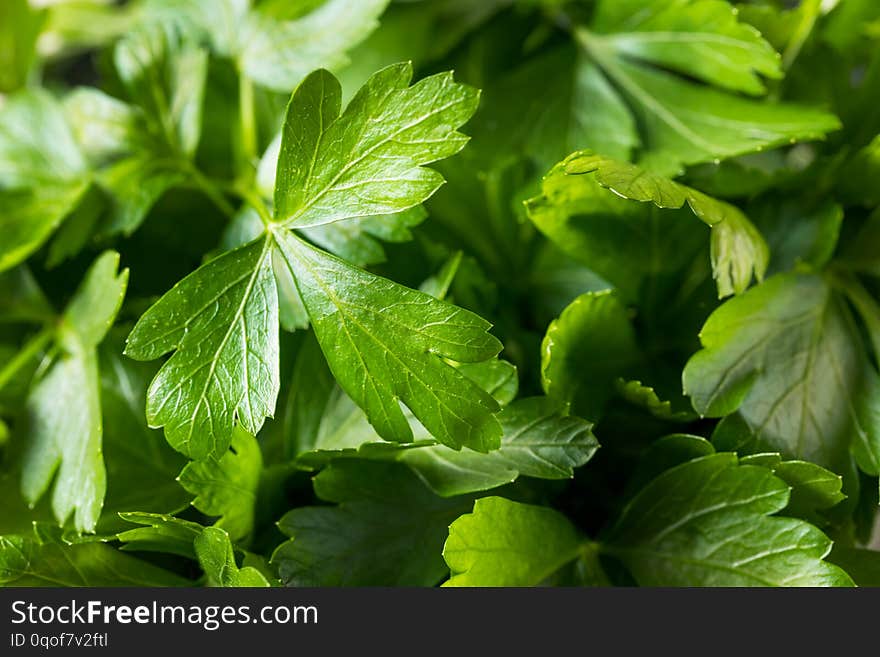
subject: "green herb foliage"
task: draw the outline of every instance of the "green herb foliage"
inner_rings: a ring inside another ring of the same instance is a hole
[[[0,586],[876,586],[880,569],[880,200],[876,183],[880,170],[880,14],[872,2],[784,2],[780,0],[430,0],[148,0],[38,3],[4,0],[0,10]]]

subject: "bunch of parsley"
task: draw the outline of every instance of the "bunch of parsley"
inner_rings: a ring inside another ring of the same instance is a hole
[[[0,579],[3,585],[224,586],[835,585],[880,584],[876,531],[880,445],[880,5],[874,0],[729,2],[725,0],[140,0],[2,1],[0,9]]]

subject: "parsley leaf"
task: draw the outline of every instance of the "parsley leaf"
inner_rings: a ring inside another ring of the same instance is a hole
[[[33,67],[36,56],[37,39],[46,18],[45,11],[31,6],[28,0],[9,0],[0,6],[0,93],[8,93],[24,86]]]
[[[599,445],[591,431],[591,424],[579,418],[563,414],[556,402],[538,397],[520,399],[501,411],[497,416],[502,428],[501,444],[498,449],[484,455],[465,450],[455,451],[441,445],[417,447],[403,451],[398,459],[413,469],[435,492],[446,497],[495,488],[523,476],[552,480],[571,478],[575,469],[591,459]]]
[[[498,407],[493,399],[443,361],[476,362],[493,358],[502,345],[486,332],[491,325],[474,314],[356,268],[316,248],[274,222],[265,236],[215,259],[183,280],[144,314],[128,338],[127,355],[146,361],[176,349],[151,385],[146,412],[151,426],[164,426],[171,446],[196,459],[222,454],[229,444],[235,419],[253,435],[272,412],[278,392],[278,341],[279,301],[272,259],[281,256],[292,277],[300,299],[339,383],[363,409],[384,439],[406,442],[413,436],[398,403],[402,400],[440,441],[456,448],[466,445],[485,452],[498,446],[501,431],[492,415]],[[301,226],[313,215],[331,221],[415,207],[440,185],[439,175],[419,165],[457,152],[467,140],[451,127],[469,118],[478,94],[440,73],[407,88],[412,68],[401,64],[376,73],[338,119],[339,84],[323,70],[310,75],[293,94],[288,110],[278,163],[275,216],[286,225]],[[366,184],[357,194],[344,193],[337,207],[328,204],[343,191],[334,187],[359,180]],[[398,189],[396,173],[406,171],[415,183]],[[336,151],[338,135],[354,135],[341,155]],[[314,196],[307,191],[312,184],[324,185]],[[451,112],[422,109],[438,106]],[[370,116],[371,131],[364,131]]]
[[[194,539],[194,549],[200,565],[206,573],[209,586],[234,587],[269,587],[269,583],[260,571],[250,565],[240,568],[236,563],[234,550],[228,534],[222,529],[218,527],[207,527]]]
[[[781,75],[778,56],[753,28],[737,23],[735,10],[726,3],[704,0],[671,4],[658,0],[601,0],[591,26],[575,28],[575,37],[591,63],[615,89],[595,96],[600,101],[595,113],[620,113],[621,103],[625,104],[639,125],[640,161],[648,168],[674,175],[685,165],[757,151],[802,139],[816,139],[841,126],[833,115],[804,107],[759,103],[684,79],[669,70],[731,90],[759,94],[766,90],[758,74],[773,78]],[[587,128],[588,139],[596,124]]]
[[[116,534],[115,538],[123,543],[122,549],[130,551],[159,552],[177,555],[196,560],[194,541],[200,534],[203,528],[200,524],[164,514],[137,512],[124,512],[119,514],[121,519],[127,523],[139,525],[138,527],[126,529]]]
[[[230,448],[222,457],[189,463],[180,474],[179,480],[182,487],[196,496],[193,506],[208,516],[221,516],[214,526],[225,530],[234,541],[249,538],[253,530],[258,488],[262,469],[262,457],[259,446],[253,436],[238,428],[234,432]]]
[[[684,388],[700,415],[720,417],[737,411],[752,436],[764,447],[791,457],[810,461],[842,473],[853,433],[876,431],[876,426],[864,422],[856,401],[871,371],[853,316],[844,299],[822,275],[790,273],[775,276],[741,296],[728,301],[712,314],[700,334],[704,349],[692,357],[683,373]],[[785,367],[767,367],[767,363],[785,363]],[[830,390],[826,382],[836,382]]]
[[[785,508],[789,500],[789,487],[769,470],[761,467],[738,464],[735,454],[723,453],[693,460],[669,470],[652,481],[630,502],[603,545],[603,551],[620,559],[642,586],[845,586],[852,585],[850,578],[840,569],[822,560],[831,550],[831,541],[816,528],[800,520],[770,516]]]
[[[579,583],[608,584],[599,555],[620,559],[641,586],[852,586],[851,578],[836,566],[824,560],[831,548],[831,541],[815,527],[801,520],[771,516],[789,504],[789,487],[767,466],[739,464],[734,453],[710,454],[671,467],[645,485],[629,503],[608,535],[597,543],[585,539],[563,514],[548,508],[526,505],[495,497],[477,500],[473,512],[453,522],[443,554],[453,573],[447,586],[532,586],[568,576],[564,568],[573,568]],[[780,462],[764,458],[765,464],[782,470]],[[806,484],[805,491],[822,490],[822,485]]]
[[[526,202],[530,217],[537,227],[567,252],[592,267],[601,275],[621,279],[624,285],[632,285],[633,273],[620,270],[613,262],[606,265],[603,261],[609,256],[599,253],[605,233],[611,232],[611,240],[619,239],[608,225],[610,217],[620,216],[620,231],[631,231],[640,242],[645,239],[653,210],[648,205],[633,208],[620,199],[650,203],[661,209],[678,209],[687,204],[694,215],[712,228],[711,241],[711,260],[719,297],[742,293],[754,278],[761,281],[769,262],[769,252],[763,238],[744,214],[734,206],[707,196],[698,191],[630,164],[613,161],[588,151],[573,153],[545,176],[542,187],[543,195]]]
[[[452,574],[445,586],[534,586],[544,583],[567,564],[588,553],[588,546],[576,528],[561,514],[551,509],[514,502],[498,497],[488,497],[476,501],[472,514],[462,516],[451,525],[443,554]]]
[[[29,90],[17,93],[7,101],[0,112],[0,232],[5,236],[0,243],[0,272],[24,260],[43,244],[75,208],[89,187],[87,163],[76,142],[59,104],[47,91]]]
[[[197,460],[224,453],[230,443],[235,419],[249,433],[256,434],[266,416],[272,414],[279,387],[278,358],[278,304],[269,240],[259,240],[221,256],[186,277],[143,315],[128,337],[125,354],[139,360],[152,360],[172,350],[177,351],[162,367],[150,387],[147,400],[147,417],[151,426],[164,426],[169,443],[176,449]]]
[[[604,405],[614,393],[613,382],[616,378],[626,376],[638,356],[636,337],[625,309],[611,290],[598,293],[587,293],[574,300],[548,328],[541,347],[542,356],[541,371],[543,388],[548,395],[570,404],[587,418],[598,418]],[[583,335],[593,336],[589,342],[581,340]]]
[[[34,504],[47,490],[54,479],[52,506],[56,519],[63,525],[72,514],[76,531],[94,531],[104,500],[106,489],[106,474],[102,450],[102,428],[99,385],[100,379],[96,349],[118,312],[127,286],[128,270],[117,273],[119,255],[109,251],[96,260],[59,322],[55,338],[61,353],[45,374],[32,387],[27,400],[28,430],[28,446],[24,456],[21,489],[28,502]]]
[[[323,470],[314,480],[316,494],[325,501],[338,503],[336,507],[303,507],[291,510],[279,521],[279,529],[292,538],[277,548],[272,558],[284,584],[291,586],[367,586],[381,583],[402,586],[434,585],[442,578],[445,570],[440,553],[448,526],[472,501],[460,498],[447,500],[434,495],[407,469],[397,464],[360,461],[340,461]]]
[[[207,52],[156,26],[136,31],[117,44],[114,53],[114,61],[118,74],[130,97],[143,112],[152,129],[164,139],[167,146],[187,157],[192,157],[198,144],[201,129],[204,89],[207,72]]]
[[[319,71],[306,78],[291,98],[278,163],[275,198],[275,220],[289,227],[307,227],[347,219],[398,212],[410,208],[428,198],[444,181],[438,173],[422,166],[453,155],[467,143],[467,137],[455,131],[455,127],[465,122],[475,111],[479,98],[478,90],[454,82],[451,73],[433,75],[409,86],[412,75],[412,64],[396,64],[381,70],[370,78],[340,115],[341,87],[336,79],[326,71]]]
[[[497,448],[501,430],[491,414],[499,408],[494,399],[441,359],[446,358],[461,362],[480,362],[494,357],[501,349],[500,343],[487,332],[490,324],[475,315],[427,295],[381,279],[318,250],[288,233],[279,237],[283,255],[292,272],[319,342],[337,381],[364,411],[380,435],[389,440],[408,443],[412,438],[412,433],[397,400],[404,402],[438,440],[455,448],[466,445],[483,452]],[[395,345],[391,342],[396,336],[403,338]],[[345,285],[333,284],[345,280]]]
[[[314,69],[324,67],[336,69],[347,63],[346,51],[368,36],[377,26],[377,19],[389,0],[361,0],[354,4],[346,0],[328,0],[318,3],[287,3],[292,6],[267,6],[265,2],[251,8],[251,3],[238,0],[218,0],[206,3],[202,0],[146,0],[146,10],[154,22],[161,24],[172,23],[191,34],[205,34],[215,53],[234,60],[238,69],[248,78],[261,85],[286,94]]]
[[[140,587],[187,586],[191,582],[177,575],[100,543],[85,543],[70,545],[36,536],[0,536],[0,584],[7,586],[98,587],[123,586]]]

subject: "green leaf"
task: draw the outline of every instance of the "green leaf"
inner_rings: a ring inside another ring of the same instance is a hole
[[[127,269],[118,274],[119,255],[113,252],[106,252],[95,261],[61,319],[55,338],[63,353],[32,389],[27,399],[28,439],[22,474],[22,493],[31,505],[43,496],[54,479],[52,506],[56,518],[62,526],[72,514],[76,531],[94,531],[103,505],[106,488],[106,473],[103,458],[99,376],[96,348],[111,325],[122,303],[128,279]]]
[[[646,283],[655,277],[677,271],[687,266],[685,256],[692,261],[706,239],[682,215],[684,211],[663,210],[625,200],[603,188],[588,176],[568,176],[558,164],[543,180],[542,195],[526,202],[528,216],[537,228],[564,254],[602,278],[603,284],[595,283],[600,290],[613,285],[624,302],[636,301]],[[656,235],[667,235],[666,240],[652,239]],[[669,243],[677,244],[675,249],[670,248]]]
[[[345,52],[369,35],[378,25],[378,19],[389,0],[362,0],[354,4],[343,0],[327,0],[308,13],[294,20],[281,22],[258,10],[249,13],[245,21],[240,38],[239,62],[244,73],[259,84],[278,91],[287,92],[296,86],[308,73],[317,68],[338,69],[348,62]]]
[[[554,575],[570,562],[587,557],[589,544],[565,516],[552,509],[513,502],[499,497],[490,497],[477,500],[471,513],[458,518],[449,528],[449,535],[442,552],[451,572],[451,577],[443,586],[461,587],[474,586],[536,586],[552,579]]]
[[[398,213],[365,217],[350,221],[343,221],[302,228],[298,231],[313,243],[359,266],[364,266],[384,262],[387,258],[381,242],[400,243],[413,239],[411,229],[423,222],[427,216],[425,209],[418,205]],[[256,182],[260,193],[265,199],[271,199],[274,193],[282,135],[279,134],[266,150],[259,163]],[[237,229],[254,236],[264,229],[257,212],[253,211],[236,216],[235,223],[248,224]]]
[[[814,521],[816,517],[815,511],[829,509],[846,498],[842,491],[843,478],[815,464],[804,461],[783,461],[779,454],[757,454],[741,458],[741,463],[745,465],[759,465],[770,469],[779,478],[788,484],[791,490],[789,502],[785,514]]]
[[[113,55],[117,73],[133,105],[127,105],[96,90],[78,90],[67,100],[68,113],[77,129],[78,135],[94,166],[102,167],[95,178],[110,197],[109,215],[102,226],[103,232],[129,234],[139,227],[149,210],[167,190],[186,181],[192,174],[192,161],[201,136],[202,112],[207,74],[207,52],[186,39],[173,29],[147,23],[132,31],[116,45]]]
[[[800,265],[807,265],[819,270],[830,261],[834,253],[843,220],[843,210],[839,205],[827,201],[812,207],[797,199],[786,199],[768,198],[750,206],[749,210],[762,234],[766,237],[772,255],[769,271],[773,273],[789,271]]]
[[[98,533],[107,533],[125,526],[118,516],[118,512],[139,512],[174,513],[187,507],[192,498],[176,480],[186,461],[168,446],[161,432],[149,429],[146,425],[144,414],[147,387],[157,368],[152,365],[134,362],[121,356],[121,340],[114,339],[105,342],[99,353],[101,365],[100,386],[103,433],[103,449],[107,472],[107,494],[102,515],[97,528]]]
[[[406,441],[413,437],[400,406],[401,400],[439,440],[456,447],[468,445],[484,451],[497,447],[501,429],[492,415],[498,403],[441,359],[468,362],[488,360],[500,351],[501,344],[486,332],[490,325],[475,315],[356,268],[311,246],[277,223],[262,238],[217,258],[187,277],[143,315],[129,337],[126,353],[136,359],[151,360],[176,349],[151,385],[146,411],[151,426],[164,426],[170,444],[195,460],[222,454],[229,445],[234,420],[254,435],[272,412],[278,392],[278,354],[279,286],[284,293],[286,326],[304,325],[303,309],[307,313],[338,380],[386,439]],[[367,199],[371,192],[332,187],[349,175],[376,174],[405,166],[418,177],[438,175],[418,165],[456,152],[467,140],[444,121],[464,121],[474,109],[478,92],[453,83],[449,75],[432,76],[408,88],[411,68],[403,65],[379,71],[352,102],[344,114],[323,129],[327,107],[333,117],[338,111],[338,82],[326,71],[315,72],[293,94],[281,145],[276,186],[276,214],[293,211],[325,212],[325,191],[342,204]],[[405,210],[426,198],[410,194],[405,205],[385,206],[382,212]],[[338,158],[340,131],[350,136],[347,154],[355,159]],[[311,197],[307,185],[331,175],[329,186]],[[379,132],[348,133],[376,122],[374,111],[381,111]],[[335,219],[371,214],[378,206],[366,213],[346,210]]]
[[[411,411],[403,410],[413,434],[414,442],[399,446],[385,444],[364,413],[350,397],[337,386],[315,339],[311,336],[301,345],[294,368],[289,395],[284,413],[285,441],[291,454],[300,464],[318,466],[338,456],[386,457],[391,458],[403,454],[411,447],[438,444]],[[459,372],[493,397],[501,405],[506,405],[516,396],[517,388],[516,368],[504,360],[495,359],[474,363],[450,363]],[[445,452],[456,453],[453,449],[445,448]]]
[[[43,90],[29,90],[17,93],[8,99],[0,112],[0,232],[5,236],[0,243],[0,272],[24,260],[40,247],[76,207],[88,187],[87,164],[75,141],[58,102]]]
[[[549,327],[541,346],[541,367],[542,385],[548,396],[572,405],[574,411],[588,418],[599,418],[605,404],[614,394],[613,383],[617,377],[625,377],[639,357],[636,337],[626,310],[612,291],[588,292],[575,299]]]
[[[0,273],[0,322],[42,322],[52,317],[53,311],[42,290],[27,265],[21,265],[10,270]]]
[[[410,64],[398,64],[379,71],[370,78],[340,115],[341,87],[332,74],[320,70],[308,76],[295,91],[288,106],[277,169],[275,197],[275,220],[288,227],[300,228],[325,224],[341,220],[400,212],[417,205],[433,194],[444,180],[438,173],[422,166],[455,154],[467,143],[467,137],[454,130],[474,114],[479,98],[478,90],[454,82],[451,73],[443,73],[425,78],[411,86],[412,68]]]
[[[230,449],[219,458],[211,457],[204,461],[189,463],[181,472],[179,480],[184,489],[197,496],[192,505],[207,516],[220,516],[215,526],[227,531],[233,540],[239,541],[250,537],[254,528],[254,517],[257,500],[257,491],[262,470],[262,456],[256,438],[237,427],[233,433]]]
[[[333,0],[285,3],[278,10],[277,3],[260,2],[252,9],[250,1],[226,0],[206,3],[201,0],[148,0],[145,5],[152,20],[163,25],[174,24],[183,31],[195,35],[203,35],[218,55],[234,60],[237,68],[250,79],[274,91],[289,93],[309,72],[321,67],[335,69],[343,67],[348,61],[346,52],[369,35],[378,25],[377,19],[389,0],[363,0],[354,4],[344,0]]]
[[[667,400],[661,399],[655,389],[637,380],[625,381],[619,378],[615,383],[617,394],[624,400],[635,406],[645,410],[658,419],[680,422],[686,422],[695,418],[692,412],[673,409],[672,403]]]
[[[474,120],[475,145],[492,160],[504,159],[511,151],[530,156],[545,171],[566,154],[586,146],[615,158],[626,160],[639,144],[639,137],[633,116],[624,101],[600,70],[581,49],[567,43],[535,57],[504,75],[488,80],[480,112]]]
[[[170,351],[176,352],[163,366],[150,386],[147,402],[147,417],[151,427],[164,426],[167,439],[174,448],[196,460],[223,455],[231,441],[234,421],[238,421],[247,432],[256,435],[266,417],[272,414],[279,387],[278,356],[278,301],[271,260],[271,240],[263,239],[222,255],[189,275],[167,293],[142,316],[127,339],[126,355],[139,360],[152,360]]]
[[[529,215],[538,228],[565,250],[595,268],[591,254],[604,246],[593,238],[596,232],[610,230],[602,225],[618,215],[624,226],[637,234],[633,239],[644,240],[645,225],[652,211],[650,206],[629,208],[618,197],[651,204],[662,209],[678,209],[687,204],[694,215],[711,227],[711,260],[719,297],[742,293],[754,278],[761,281],[769,262],[769,252],[761,235],[738,208],[668,179],[630,164],[613,161],[586,150],[571,154],[544,178],[541,195],[526,202]],[[613,280],[619,270],[611,254],[606,252],[598,261],[597,273],[604,275],[610,271]],[[572,245],[567,239],[580,223],[587,234]],[[625,288],[631,286],[632,272],[620,271]],[[585,254],[571,251],[582,247],[588,250]],[[603,259],[612,259],[607,268],[601,263]]]
[[[152,129],[164,139],[165,145],[174,153],[190,159],[194,154],[201,134],[202,108],[207,70],[207,52],[185,41],[182,37],[158,26],[147,26],[132,32],[116,45],[114,52],[114,63],[120,78],[132,100],[144,110],[147,120],[152,122]]]
[[[151,587],[184,586],[191,584],[188,580],[100,543],[84,543],[72,545],[65,545],[53,541],[43,542],[34,537],[16,536],[0,536],[0,582],[3,586],[26,587]]]
[[[696,459],[671,469],[654,479],[629,503],[601,549],[622,561],[641,586],[849,586],[853,583],[842,570],[822,559],[831,551],[831,541],[816,528],[801,520],[771,516],[785,508],[789,500],[789,486],[766,468],[739,464],[735,454],[723,453]]]
[[[870,365],[847,303],[821,276],[792,273],[775,276],[741,296],[728,301],[712,314],[700,334],[704,349],[692,357],[683,372],[683,385],[695,408],[702,416],[719,417],[738,411],[753,435],[764,447],[790,458],[803,459],[842,473],[851,438],[860,418],[854,401],[863,385]]]
[[[798,517],[813,523],[824,523],[823,518],[814,512],[831,508],[846,497],[842,492],[842,477],[814,464],[803,461],[784,461],[779,453],[756,453],[740,458],[740,464],[767,468],[790,486],[790,497],[783,514]],[[637,492],[653,479],[671,468],[701,457],[713,455],[721,445],[711,443],[702,437],[684,434],[674,434],[655,441],[642,456],[640,463],[630,483],[630,488]]]
[[[95,89],[80,88],[65,99],[65,110],[77,140],[96,172],[96,180],[107,198],[108,216],[103,219],[101,231],[108,234],[133,232],[140,225],[150,209],[169,188],[183,183],[188,177],[186,160],[190,155],[180,153],[183,148],[175,135],[168,135],[161,116],[150,119],[152,109],[126,104]],[[160,85],[154,91],[161,96],[165,94]]]
[[[102,165],[128,153],[134,145],[147,148],[152,146],[147,118],[142,111],[97,89],[89,87],[78,87],[65,97],[63,103],[64,114],[75,140],[84,156],[95,165]]]
[[[46,15],[45,10],[31,8],[29,0],[7,0],[0,5],[0,93],[9,93],[25,85],[32,70],[36,57],[37,40],[45,21]]]
[[[600,3],[593,25],[598,32],[609,35],[602,41],[621,56],[667,68],[714,85],[754,95],[762,94],[767,91],[760,75],[774,80],[782,77],[781,58],[752,26],[737,22],[737,12],[728,3],[715,0],[702,0],[691,2],[665,2],[658,0],[606,0]]]
[[[498,447],[501,429],[492,415],[498,408],[498,402],[442,359],[446,358],[461,362],[478,362],[495,357],[502,345],[487,332],[490,325],[474,314],[353,267],[286,232],[275,236],[293,275],[319,342],[338,383],[365,412],[378,433],[387,440],[406,443],[414,437],[399,404],[404,402],[435,438],[452,447],[468,446],[481,452]]]
[[[287,586],[428,586],[437,584],[446,572],[440,554],[449,524],[471,506],[472,498],[443,499],[430,492],[413,473],[399,464],[357,461],[338,461],[322,471],[314,480],[316,494],[324,501],[338,503],[336,507],[301,507],[288,512],[279,523],[279,529],[292,538],[276,549],[271,561]]]
[[[207,577],[207,585],[218,587],[267,587],[271,585],[257,569],[250,566],[239,568],[236,562],[233,547],[228,533],[219,527],[207,527],[195,539],[194,544],[195,552],[199,562]]]
[[[119,513],[121,519],[127,523],[136,524],[141,526],[117,533],[114,538],[122,543],[121,550],[134,551],[159,552],[178,555],[190,559],[196,559],[194,540],[201,534],[203,527],[197,523],[163,514],[136,512]]]
[[[481,454],[466,450],[456,451],[442,445],[416,447],[401,452],[398,458],[414,470],[436,494],[447,497],[491,489],[515,481],[520,475],[550,480],[572,478],[574,469],[583,465],[591,459],[599,445],[592,433],[591,424],[577,417],[564,414],[558,403],[550,399],[537,397],[520,399],[501,411],[497,416],[503,430],[500,448],[487,454]]]
[[[684,166],[754,152],[802,140],[817,139],[841,126],[833,115],[803,106],[761,102],[733,95],[726,90],[760,94],[766,89],[760,76],[781,78],[780,58],[754,29],[737,21],[734,7],[716,0],[670,3],[654,0],[647,3],[633,0],[604,0],[599,3],[591,26],[574,28],[575,40],[588,56],[589,66],[597,65],[620,99],[599,104],[600,115],[625,103],[640,129],[640,161],[645,167],[666,174],[678,174]],[[604,125],[600,119],[593,120],[594,126]],[[593,146],[590,139],[582,145]]]

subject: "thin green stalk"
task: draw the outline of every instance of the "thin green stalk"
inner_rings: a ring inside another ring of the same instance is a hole
[[[0,371],[0,389],[4,388],[20,370],[26,366],[51,340],[54,334],[54,326],[48,325],[30,339],[24,346]]]
[[[204,174],[192,165],[188,169],[192,183],[210,199],[220,211],[230,218],[234,217],[236,213],[236,208],[229,201],[224,194],[223,187],[204,175]]]
[[[844,292],[858,311],[864,321],[876,358],[880,363],[880,304],[854,274],[839,267],[835,263],[829,268],[828,273],[833,284]]]
[[[258,156],[257,132],[255,112],[254,89],[252,81],[243,73],[239,71],[239,94],[241,141],[243,159],[251,170]]]
[[[235,193],[239,195],[242,199],[246,203],[256,210],[263,224],[268,227],[273,223],[273,218],[262,198],[259,194],[255,192],[246,185],[241,184],[235,187]]]
[[[821,9],[821,0],[804,0],[797,11],[801,12],[801,18],[790,39],[783,53],[782,57],[783,69],[789,70],[801,51],[804,45],[814,28]]]

